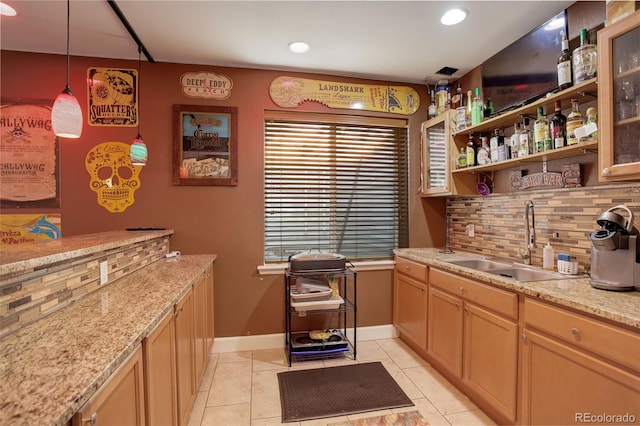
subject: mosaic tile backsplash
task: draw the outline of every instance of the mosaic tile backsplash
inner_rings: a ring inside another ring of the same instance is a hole
[[[525,249],[524,231],[525,227],[524,214],[526,201],[530,199],[534,203],[536,246],[532,251],[532,265],[542,267],[543,248],[549,241],[555,251],[556,259],[558,253],[568,253],[579,262],[579,273],[588,273],[590,267],[591,243],[588,237],[592,231],[599,228],[596,221],[600,213],[612,207],[622,204],[629,208],[635,216],[635,227],[640,229],[640,183],[622,184],[562,189],[554,189],[504,194],[493,194],[486,197],[478,196],[461,196],[447,198],[447,212],[450,216],[450,229],[451,247],[455,250],[466,251],[518,261],[517,254]],[[470,223],[474,225],[475,237],[469,237],[467,227]],[[626,217],[626,211],[616,211]]]
[[[169,237],[165,237],[127,245],[71,260],[53,264],[24,273],[14,274],[3,278],[0,282],[0,337],[18,329],[64,306],[99,288],[100,271],[99,266],[102,261],[108,261],[108,284],[141,268],[163,257],[169,251]]]

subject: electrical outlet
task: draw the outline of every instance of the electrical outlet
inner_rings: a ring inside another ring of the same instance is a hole
[[[101,262],[100,263],[100,285],[106,284],[108,281],[108,263],[107,261],[103,261]]]
[[[468,224],[466,227],[468,232],[468,236],[470,237],[474,237],[475,235],[475,228],[474,224]]]

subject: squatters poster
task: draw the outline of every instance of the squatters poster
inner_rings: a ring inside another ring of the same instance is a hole
[[[136,70],[130,69],[88,68],[88,121],[91,126],[119,126],[134,127],[138,125],[138,75]]]
[[[51,110],[49,106],[42,104],[3,104],[0,109],[0,207],[5,208],[60,208],[58,168],[58,142],[51,128]]]

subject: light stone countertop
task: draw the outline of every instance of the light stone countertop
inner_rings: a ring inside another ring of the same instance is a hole
[[[445,259],[472,257],[482,257],[482,255],[466,252],[457,252],[453,254],[443,254],[436,248],[410,248],[406,249],[395,249],[394,252],[397,256],[473,279],[485,282],[501,288],[515,291],[590,314],[615,322],[640,329],[640,291],[622,292],[610,291],[593,288],[590,284],[588,277],[557,280],[526,282],[519,282],[485,272],[462,267],[440,260]]]
[[[10,273],[16,273],[49,265],[58,262],[73,259],[139,242],[172,235],[174,230],[132,231],[122,230],[88,234],[34,242],[35,243],[3,246],[0,255],[0,276]]]
[[[188,292],[193,281],[216,259],[215,255],[186,255],[159,260],[90,294],[45,318],[0,339],[0,425],[63,425],[87,402],[96,391],[118,368],[182,297]]]

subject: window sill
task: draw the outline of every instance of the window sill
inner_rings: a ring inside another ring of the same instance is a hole
[[[394,269],[395,263],[393,260],[379,260],[377,261],[360,261],[352,262],[356,272],[369,271],[390,270]],[[289,263],[278,263],[276,264],[264,264],[257,267],[259,275],[283,275]]]

